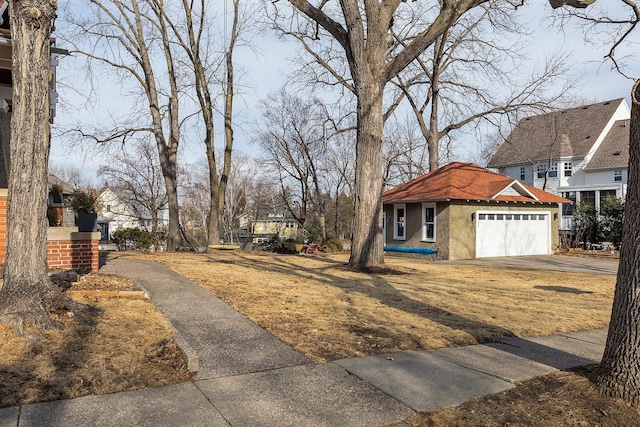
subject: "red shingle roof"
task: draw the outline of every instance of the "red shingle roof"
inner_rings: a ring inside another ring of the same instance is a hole
[[[383,193],[383,203],[416,202],[451,200],[496,201],[513,202],[544,203],[571,203],[568,200],[496,173],[471,163],[454,162]]]

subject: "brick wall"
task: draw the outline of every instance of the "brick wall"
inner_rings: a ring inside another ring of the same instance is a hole
[[[98,256],[98,239],[79,240],[47,240],[47,251],[48,265],[50,269],[74,270],[84,272],[93,271],[97,271],[99,267]],[[72,233],[75,234],[100,234],[98,233]]]
[[[99,259],[98,244],[100,236],[100,232],[77,232],[77,227],[48,227],[47,250],[48,265],[50,269],[74,270],[84,272],[93,271],[97,271],[99,267]],[[7,198],[7,189],[0,189],[0,264],[4,263],[6,248]]]

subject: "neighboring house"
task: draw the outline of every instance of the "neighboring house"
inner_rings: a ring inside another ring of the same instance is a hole
[[[383,193],[383,237],[385,246],[399,246],[405,248],[426,248],[437,249],[439,259],[467,259],[484,257],[550,254],[558,247],[558,204],[567,200],[505,176],[497,174],[474,164],[454,162]]]
[[[240,218],[240,229],[245,231],[240,234],[240,238],[251,238],[253,243],[265,243],[271,240],[274,235],[278,235],[279,239],[294,238],[298,235],[298,223],[291,217],[282,212],[271,212],[260,216],[256,219],[252,219],[244,214]]]
[[[68,184],[53,174],[49,172],[48,177],[49,196],[48,194],[48,209],[50,213],[52,212],[57,220],[57,226],[66,227],[73,227],[75,223],[75,218],[73,210],[66,207],[65,204],[66,199],[73,193],[73,188]]]
[[[628,162],[630,109],[624,98],[590,105],[527,118],[520,121],[489,162],[488,167],[495,169],[500,173],[575,202],[587,202],[599,209],[602,199],[611,194],[623,199],[626,195]],[[562,208],[560,230],[570,230],[572,225],[572,205],[565,204]]]
[[[136,228],[151,231],[152,222],[151,218],[140,218],[133,208],[125,203],[110,189],[106,187],[97,198],[100,209],[98,213],[98,223],[101,233],[101,241],[110,241],[113,232],[119,229]],[[168,225],[168,210],[164,209],[159,212],[158,217],[158,224],[159,228]]]

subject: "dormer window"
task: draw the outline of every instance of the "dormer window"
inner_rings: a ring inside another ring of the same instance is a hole
[[[537,166],[537,178],[541,179],[545,178],[546,173],[548,169],[548,164],[546,163],[539,163]]]
[[[572,162],[565,162],[564,165],[564,175],[565,177],[569,177],[572,176]]]

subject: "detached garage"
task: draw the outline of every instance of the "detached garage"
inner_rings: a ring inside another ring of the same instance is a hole
[[[455,162],[387,191],[383,195],[383,233],[385,246],[390,250],[419,251],[427,248],[437,250],[439,259],[464,259],[486,257],[551,254],[558,246],[558,203],[571,203],[565,199],[495,173],[473,164]]]

